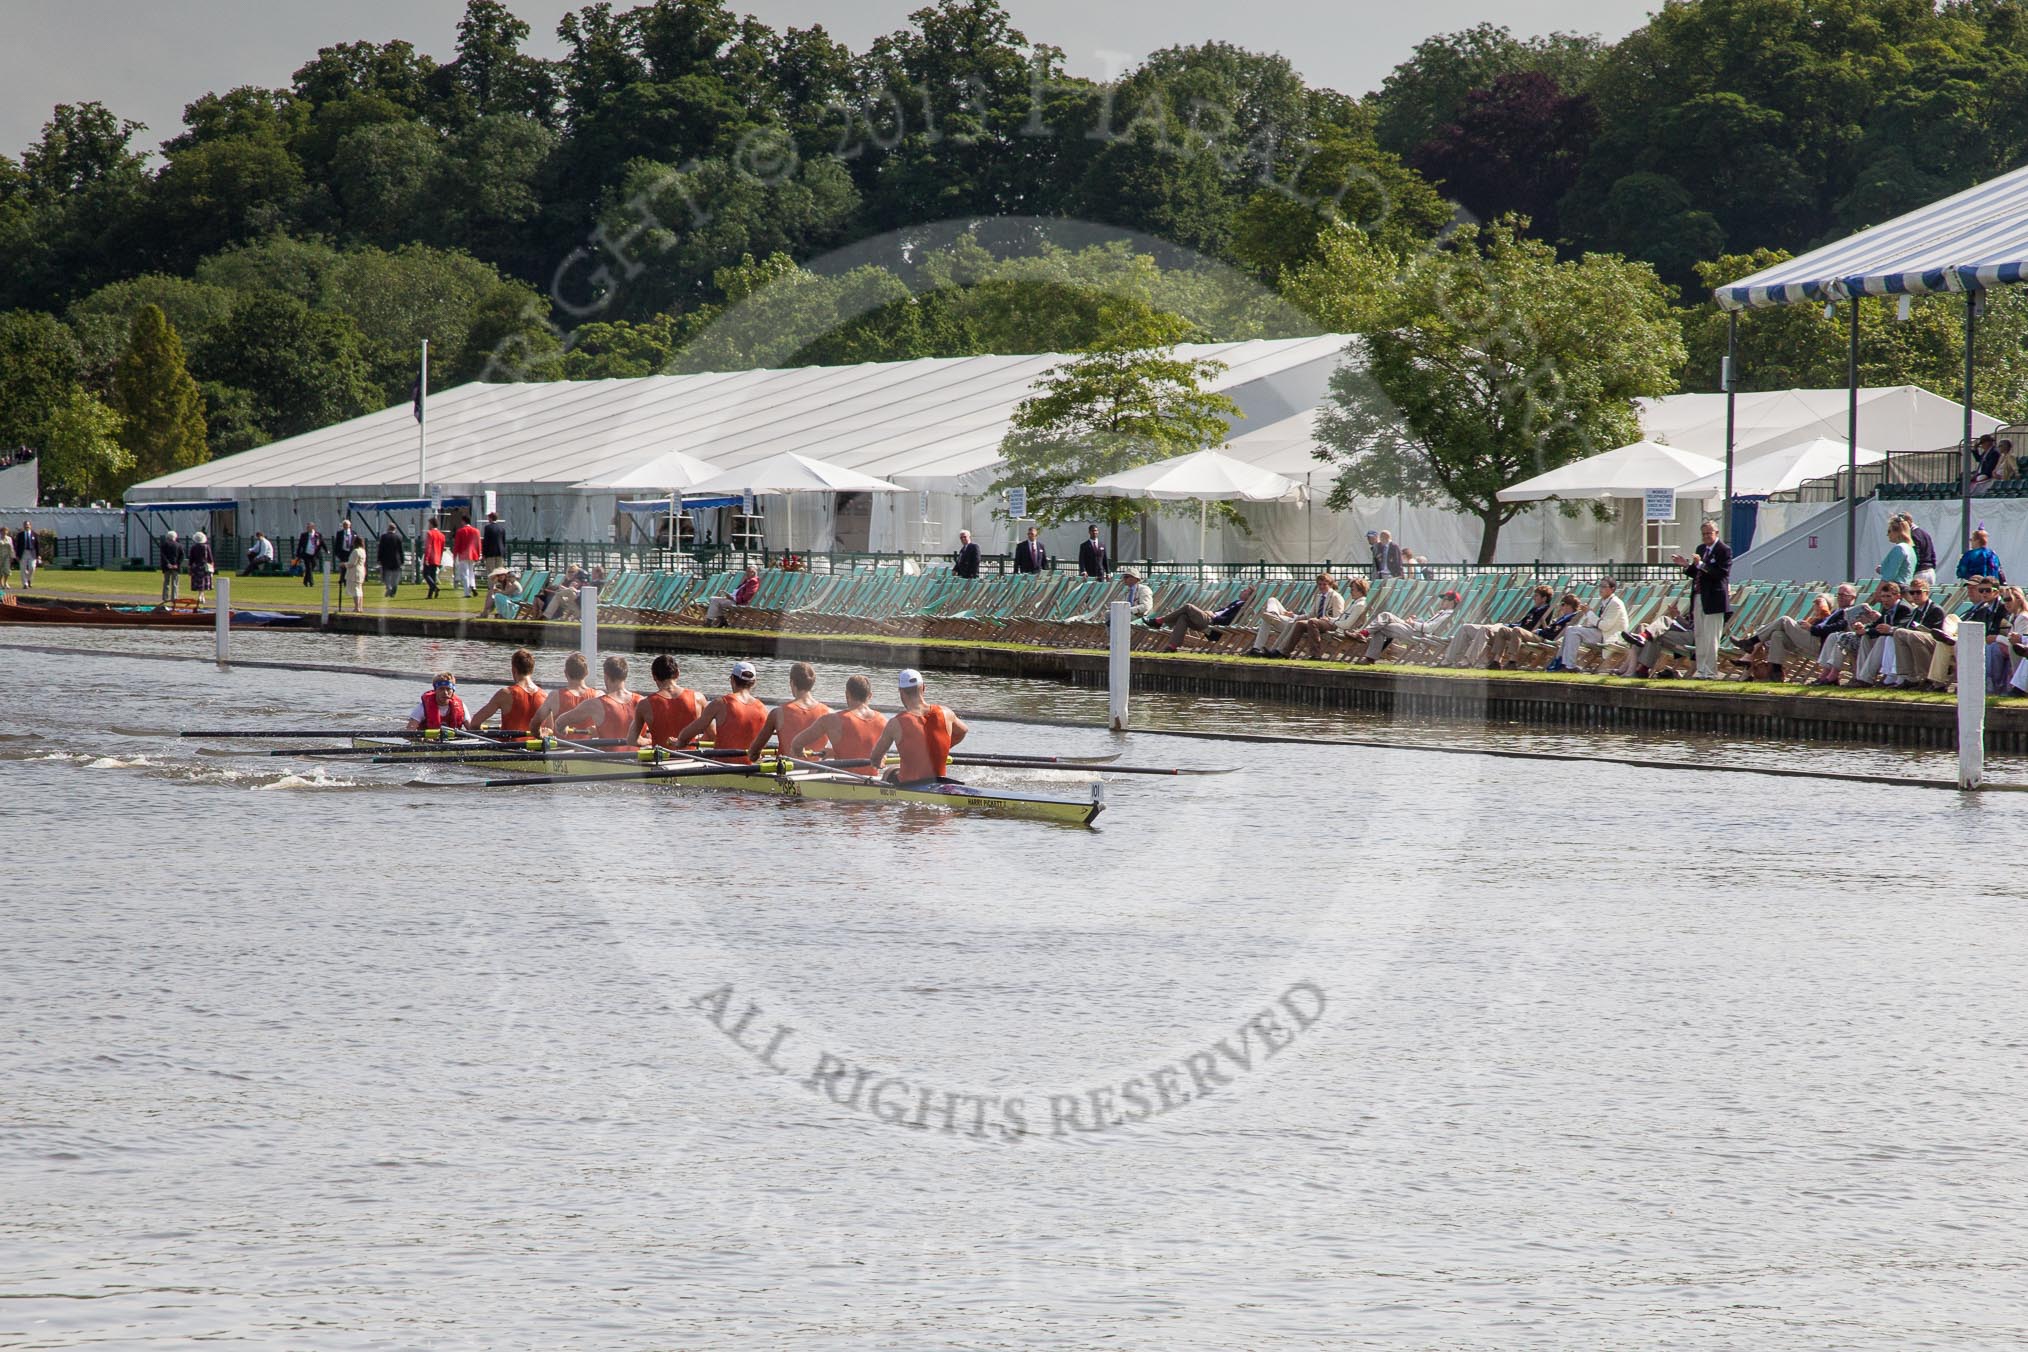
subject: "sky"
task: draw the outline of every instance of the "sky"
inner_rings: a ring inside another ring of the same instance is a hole
[[[150,148],[179,129],[182,107],[200,94],[246,84],[279,87],[321,47],[342,41],[407,39],[441,60],[452,56],[461,0],[0,0],[6,41],[0,44],[0,152],[16,155],[35,139],[54,104],[95,100],[150,128],[139,140]],[[1341,0],[1239,4],[1217,0],[1003,0],[1015,23],[1031,39],[1062,47],[1072,73],[1103,78],[1152,50],[1216,39],[1286,54],[1309,82],[1357,95],[1369,91],[1424,37],[1491,20],[1524,35],[1560,30],[1618,38],[1639,25],[1660,0]],[[822,25],[857,51],[878,35],[898,29],[926,0],[736,0],[733,5],[776,27]],[[507,0],[532,27],[531,51],[556,56],[555,21],[577,5],[553,0]]]

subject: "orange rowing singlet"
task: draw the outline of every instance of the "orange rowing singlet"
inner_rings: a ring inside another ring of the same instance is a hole
[[[631,691],[622,691],[619,695],[601,694],[597,697],[604,707],[595,727],[598,737],[611,740],[621,740],[625,738],[632,719],[635,706],[641,696]]]
[[[917,711],[905,711],[894,716],[897,733],[895,744],[900,760],[897,779],[904,784],[944,777],[947,770],[952,731],[950,714],[942,706],[926,705]]]
[[[556,716],[559,720],[586,701],[595,697],[596,692],[589,687],[584,687],[574,690],[567,686],[556,691],[557,699]]]
[[[749,692],[735,691],[719,697],[719,710],[714,726],[714,746],[719,751],[739,751],[739,757],[720,757],[730,764],[750,764],[745,753],[765,723],[767,712],[764,704]]]
[[[702,713],[705,701],[698,691],[680,687],[673,695],[657,692],[646,697],[645,725],[653,745],[660,747],[675,747],[677,735]]]
[[[785,752],[793,739],[831,711],[827,705],[815,701],[800,706],[792,702],[781,705],[776,709],[777,721],[776,747]]]
[[[886,717],[868,706],[840,711],[835,726],[837,730],[830,743],[831,760],[862,760],[868,758],[887,723]],[[878,774],[881,766],[854,767],[855,772],[870,777]]]
[[[508,706],[502,713],[500,725],[501,731],[512,733],[525,733],[531,730],[534,717],[545,698],[545,692],[538,687],[526,688],[519,685],[513,685],[506,688]]]

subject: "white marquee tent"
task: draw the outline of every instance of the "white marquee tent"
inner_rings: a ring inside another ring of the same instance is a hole
[[[668,487],[655,462],[676,452],[730,472],[789,451],[821,459],[915,490],[874,504],[845,493],[797,507],[799,542],[875,550],[947,549],[958,528],[968,525],[989,539],[1008,532],[983,496],[1000,463],[999,447],[1015,407],[1065,355],[1039,354],[648,377],[628,380],[466,385],[432,394],[428,404],[428,475],[433,493],[473,497],[492,489],[517,539],[612,540],[617,500]],[[138,484],[125,494],[129,506],[199,497],[239,502],[235,530],[290,539],[311,519],[329,531],[347,501],[416,496],[418,428],[407,403]],[[1188,346],[1181,353],[1222,361],[1228,369],[1211,385],[1238,402],[1250,426],[1276,421],[1317,405],[1349,341],[1340,334]],[[778,548],[784,523],[770,513],[766,538]]]

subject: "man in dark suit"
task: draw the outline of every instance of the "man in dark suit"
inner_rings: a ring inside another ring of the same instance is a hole
[[[1404,576],[1404,564],[1400,545],[1392,540],[1391,533],[1385,530],[1368,531],[1367,536],[1373,559],[1375,578],[1398,578]]]
[[[1088,538],[1080,544],[1078,570],[1081,576],[1102,579],[1108,575],[1109,569],[1106,548],[1100,539],[1100,527],[1094,524],[1088,527]]]
[[[1888,652],[1895,649],[1895,630],[1913,627],[1917,612],[1897,583],[1883,581],[1878,587],[1872,601],[1874,616],[1860,625],[1853,685],[1870,686],[1878,678]],[[1934,618],[1941,623],[1941,614]]]
[[[1018,574],[1038,574],[1047,570],[1049,562],[1045,549],[1040,541],[1038,527],[1030,526],[1027,530],[1025,539],[1016,545],[1014,556],[1014,571]]]
[[[341,521],[341,525],[333,541],[335,551],[334,563],[340,565],[349,562],[352,552],[361,543],[348,518]]]
[[[965,579],[976,579],[980,572],[980,551],[978,545],[972,541],[969,530],[960,530],[959,535],[959,546],[954,555],[953,572],[955,576]]]
[[[401,537],[394,524],[390,521],[378,541],[377,559],[386,596],[390,598],[396,596],[405,562],[405,552]]]
[[[1701,542],[1693,559],[1676,553],[1672,558],[1694,582],[1693,610],[1696,654],[1695,679],[1709,680],[1718,678],[1718,649],[1730,611],[1729,575],[1733,552],[1720,538],[1716,522],[1706,521],[1701,528]]]

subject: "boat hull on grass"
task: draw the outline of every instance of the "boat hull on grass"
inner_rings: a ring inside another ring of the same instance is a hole
[[[770,757],[753,767],[706,768],[694,758],[656,748],[611,752],[585,752],[558,746],[553,739],[527,739],[489,744],[476,740],[421,742],[395,738],[353,737],[354,749],[377,750],[402,763],[441,764],[486,774],[620,776],[631,770],[662,770],[668,773],[643,777],[642,782],[830,801],[930,807],[968,814],[1089,826],[1103,810],[1102,792],[1096,784],[1090,799],[1064,799],[953,783],[914,786],[894,785],[850,774],[785,767]]]
[[[147,628],[215,628],[216,611],[143,605],[129,605],[23,597],[11,594],[0,599],[0,622],[98,627]],[[293,626],[303,624],[305,617],[284,612],[230,611],[230,625],[235,628]]]

